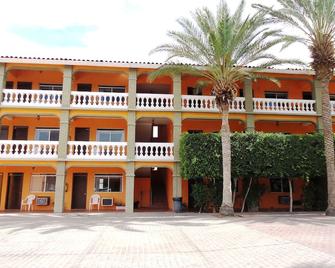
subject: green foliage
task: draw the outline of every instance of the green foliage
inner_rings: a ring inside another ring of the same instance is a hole
[[[193,185],[191,194],[194,200],[194,204],[195,208],[198,208],[200,212],[206,211],[210,208],[215,208],[213,209],[218,210],[222,200],[222,181],[205,181],[200,179]]]
[[[236,133],[231,136],[232,154],[232,173],[233,177],[244,178],[272,177],[291,178],[301,177],[307,180],[311,177],[316,177],[325,176],[325,161],[323,140],[323,136],[319,134],[307,135],[290,135],[266,133]],[[181,173],[184,178],[195,178],[199,177],[214,180],[222,180],[222,159],[220,134],[208,133],[206,134],[184,134],[181,139],[180,153],[181,163]]]

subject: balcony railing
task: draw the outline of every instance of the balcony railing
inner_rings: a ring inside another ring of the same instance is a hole
[[[253,101],[254,108],[254,112],[258,113],[281,114],[291,114],[308,115],[312,115],[316,114],[315,109],[315,100],[285,99],[280,99],[260,98],[254,98]]]
[[[135,146],[135,159],[138,160],[157,161],[155,160],[168,161],[173,161],[174,159],[174,144],[172,143],[154,143],[146,142],[144,143],[136,143]]]
[[[219,111],[216,105],[214,96],[199,96],[187,95],[183,95],[182,98],[182,108],[184,111],[203,112],[219,112]],[[236,97],[234,101],[230,103],[230,112],[245,112],[245,99],[241,97]]]
[[[58,153],[58,141],[34,141],[12,140],[0,140],[0,159],[11,159],[34,160],[46,160],[57,159]]]
[[[54,108],[61,107],[62,91],[38,90],[32,90],[10,89],[3,89],[3,97],[2,106],[13,107],[19,106],[24,107],[33,107]]]
[[[120,110],[126,110],[128,107],[128,93],[114,93],[92,92],[84,92],[73,91],[71,94],[71,101],[70,108],[91,109],[99,109]]]
[[[162,110],[160,111],[173,110],[174,108],[173,101],[174,97],[173,94],[136,94],[136,108],[140,110],[152,110],[157,111]]]
[[[127,155],[126,152],[127,142],[95,142],[73,141],[69,141],[68,144],[68,154],[67,158],[73,160],[125,160]]]

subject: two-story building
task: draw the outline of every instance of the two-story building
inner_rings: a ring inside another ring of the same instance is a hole
[[[173,197],[181,197],[183,204],[192,206],[189,191],[189,181],[182,179],[180,175],[178,149],[181,132],[219,132],[221,121],[210,87],[197,89],[197,78],[187,75],[176,75],[172,77],[161,77],[149,84],[147,75],[161,64],[151,63],[43,58],[0,57],[0,212],[20,209],[21,201],[30,194],[36,195],[34,211],[45,210],[61,212],[88,208],[90,196],[97,193],[102,197],[101,210],[115,210],[116,205],[125,206],[126,211],[131,212],[135,209],[160,209],[173,210]],[[266,69],[263,74],[280,80],[281,86],[267,80],[241,81],[239,96],[231,103],[229,120],[232,131],[249,131],[278,132],[295,134],[312,133],[321,129],[321,98],[311,70],[286,70]],[[268,180],[271,191],[261,198],[261,209],[280,209],[289,206],[280,202],[280,197],[287,192],[287,181],[278,179]],[[295,200],[301,198],[303,181],[296,181],[294,189]],[[331,98],[335,100],[335,84],[331,83]],[[331,105],[335,114],[335,103]]]

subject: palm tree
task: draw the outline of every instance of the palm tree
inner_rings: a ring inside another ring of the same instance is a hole
[[[215,15],[207,8],[197,9],[192,15],[192,19],[181,18],[177,21],[181,27],[181,31],[169,31],[168,35],[173,41],[157,47],[151,52],[165,52],[168,56],[165,64],[150,75],[150,81],[161,75],[178,73],[191,74],[199,77],[200,81],[204,83],[211,83],[217,106],[222,114],[221,136],[222,146],[223,181],[223,198],[220,213],[224,215],[234,215],[231,188],[231,154],[230,129],[228,121],[229,103],[234,100],[238,87],[238,82],[247,78],[254,79],[260,69],[280,64],[283,62],[269,52],[271,48],[287,40],[283,39],[279,30],[272,30],[265,26],[272,21],[265,18],[265,11],[258,11],[253,16],[242,17],[245,6],[245,0],[241,1],[235,12],[231,14],[224,0],[219,4]],[[192,64],[179,64],[180,59]],[[244,68],[252,63],[256,68]]]
[[[312,60],[311,65],[315,72],[315,78],[319,83],[319,87],[315,90],[321,90],[322,98],[322,118],[327,172],[328,188],[328,206],[326,214],[335,216],[335,186],[334,139],[332,126],[332,122],[329,93],[329,83],[333,76],[335,65],[335,56],[334,52],[335,46],[335,0],[278,0],[281,6],[280,8],[276,9],[257,4],[253,6],[259,11],[265,11],[277,22],[286,24],[297,30],[297,36],[286,35],[293,42],[300,42],[307,46],[311,53]]]

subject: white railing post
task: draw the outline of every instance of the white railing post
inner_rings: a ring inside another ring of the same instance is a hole
[[[158,143],[142,142],[140,143],[135,143],[135,159],[138,160],[147,160],[152,161],[156,160],[167,161],[173,161],[174,159],[174,144],[172,143]]]
[[[71,101],[70,106],[71,108],[90,109],[100,109],[121,110],[126,110],[128,107],[128,93],[123,93],[89,92],[85,92],[71,91]]]
[[[68,148],[69,146],[67,158],[73,160],[126,160],[126,152],[127,142],[96,142],[74,141],[68,141]]]
[[[0,140],[0,159],[11,159],[34,160],[46,160],[57,159],[58,153],[58,141],[36,141],[14,140]]]
[[[174,95],[172,94],[145,94],[140,93],[136,94],[136,108],[139,110],[173,110],[174,108],[174,102],[173,104],[174,99]]]

